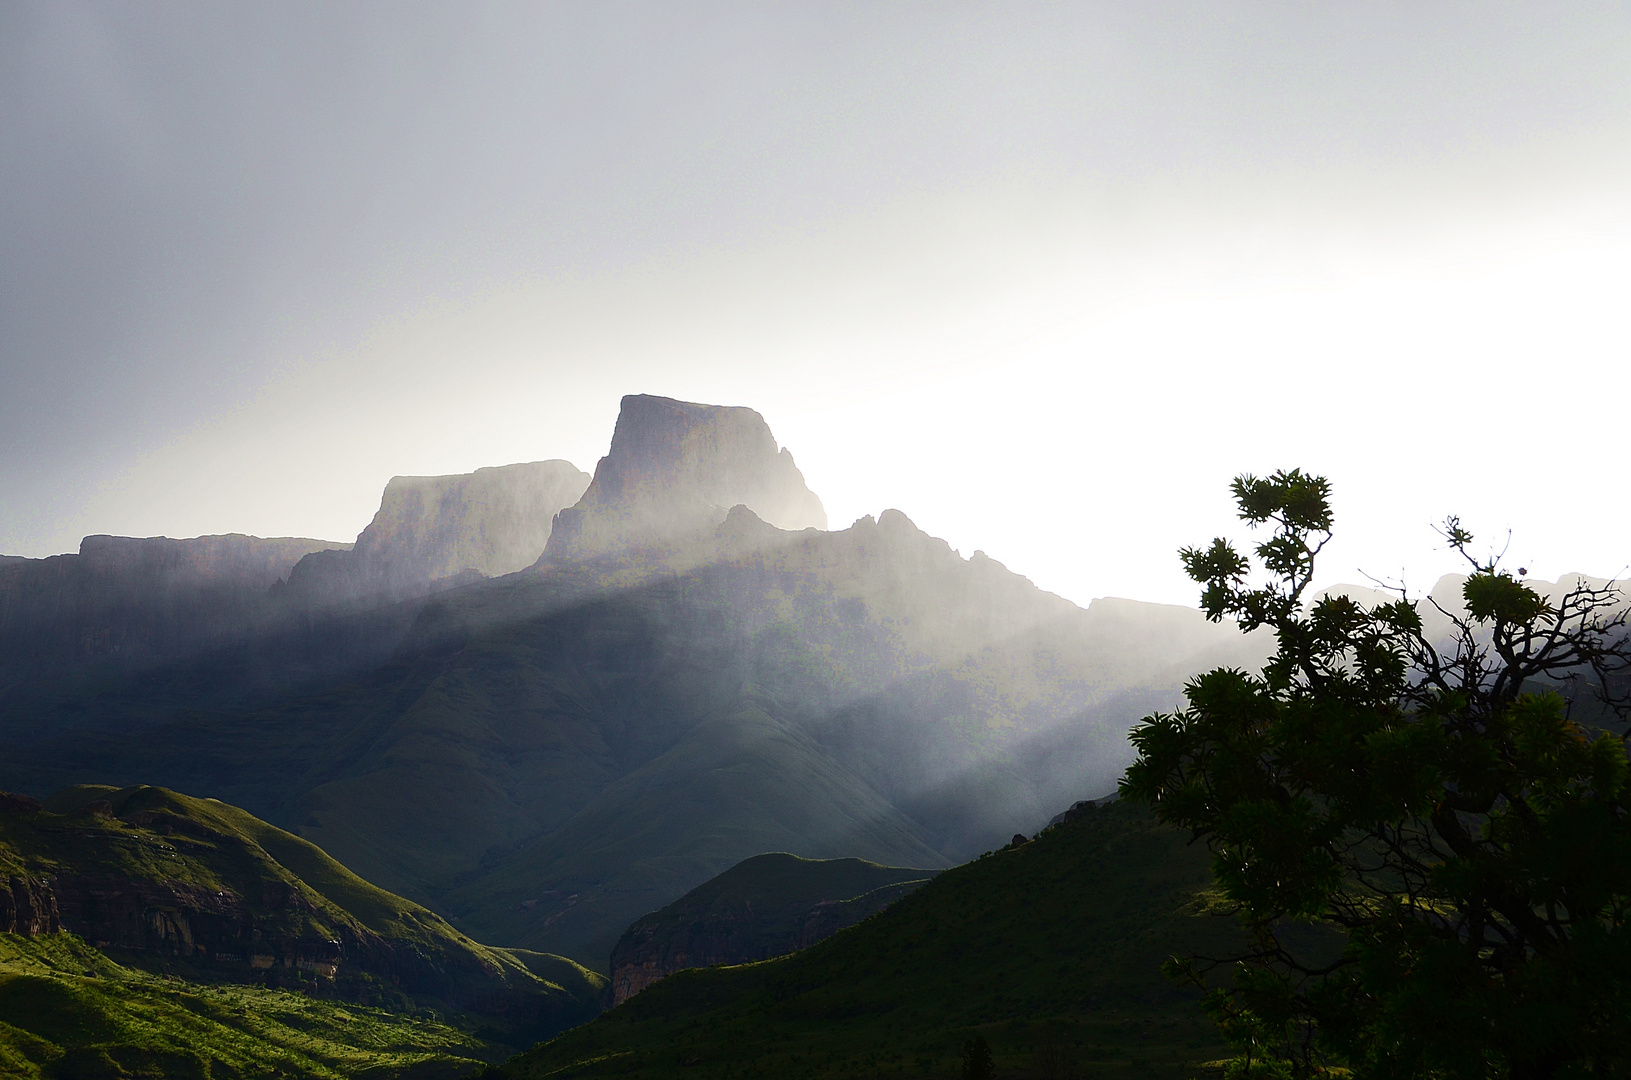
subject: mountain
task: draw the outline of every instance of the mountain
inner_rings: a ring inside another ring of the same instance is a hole
[[[0,701],[0,784],[37,794],[84,782],[208,792],[313,841],[370,880],[441,913],[474,937],[602,966],[625,928],[748,857],[769,851],[937,869],[963,861],[1040,825],[1082,790],[1107,790],[1130,758],[1124,732],[1144,713],[1177,703],[1184,678],[1217,662],[1249,663],[1267,647],[1188,609],[1101,599],[1085,610],[1042,590],[979,551],[967,559],[893,509],[834,532],[817,529],[819,504],[756,412],[631,396],[608,453],[578,504],[559,513],[542,558],[527,570],[415,597],[315,610],[281,590],[282,619],[230,646],[64,692]]]
[[[877,915],[791,956],[742,966],[679,971],[592,1021],[528,1051],[486,1075],[521,1080],[555,1076],[641,1078],[680,1074],[705,1080],[746,1075],[809,1078],[908,1075],[933,1079],[960,1076],[960,1047],[977,1034],[989,1040],[998,1076],[1186,1077],[1225,1052],[1194,996],[1160,974],[1167,955],[1230,948],[1239,934],[1231,919],[1207,914],[1210,875],[1205,848],[1158,824],[1141,807],[1113,804],[1080,811],[1034,838],[942,873]]]
[[[39,559],[10,559],[0,564],[0,694],[40,680],[59,684],[68,674],[86,671],[128,671],[147,667],[209,647],[259,620],[267,591],[307,555],[339,544],[303,538],[262,538],[234,534],[186,539],[86,536],[78,553]]]
[[[543,554],[557,513],[579,501],[592,479],[569,462],[559,459],[475,470],[472,474],[427,477],[398,475],[387,483],[378,512],[351,547],[307,554],[293,569],[288,582],[289,593],[317,602],[398,599],[419,595],[462,574],[493,578],[530,567]]]
[[[884,866],[858,859],[811,860],[784,853],[767,853],[747,859],[665,907],[638,920],[625,931],[610,956],[613,1003],[619,1003],[679,970],[717,965],[735,965],[784,955],[811,945],[870,916],[919,887],[933,875],[930,871]]]
[[[0,934],[0,1075],[10,1080],[126,1080],[130,1078],[279,1080],[453,1080],[516,1049],[478,1033],[459,1015],[442,1016],[430,1010],[401,1013],[261,986],[194,983],[125,966],[70,933],[40,937]]]
[[[0,932],[37,936],[67,931],[140,967],[184,974],[196,981],[250,983],[405,1009],[414,997],[477,1013],[505,1017],[526,1031],[547,1034],[595,1014],[605,982],[559,957],[546,959],[553,977],[541,978],[523,958],[475,943],[429,910],[361,880],[314,845],[222,802],[195,799],[153,786],[118,789],[82,785],[44,801],[0,794]]]
[[[733,506],[745,505],[758,517],[782,530],[825,529],[828,523],[819,498],[808,489],[787,448],[780,448],[761,415],[748,408],[708,406],[648,395],[624,396],[608,456],[599,461],[593,480],[579,502],[558,516],[548,553],[556,558],[582,558],[634,550],[653,555],[708,538]]]

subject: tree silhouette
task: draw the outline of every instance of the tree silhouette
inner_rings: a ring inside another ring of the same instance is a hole
[[[964,1043],[962,1050],[962,1080],[993,1080],[995,1074],[991,1049],[988,1042],[983,1035],[977,1034]]]
[[[1471,554],[1472,535],[1451,517],[1442,533],[1469,564],[1461,610],[1439,610],[1449,633],[1438,639],[1424,627],[1422,605],[1406,597],[1367,609],[1344,595],[1307,599],[1316,556],[1332,534],[1328,481],[1295,470],[1233,482],[1241,519],[1273,530],[1254,550],[1264,583],[1252,586],[1253,563],[1225,540],[1180,554],[1209,618],[1274,630],[1278,649],[1259,675],[1221,668],[1198,677],[1187,686],[1184,710],[1148,717],[1131,735],[1138,755],[1121,788],[1210,846],[1218,889],[1248,931],[1244,955],[1174,960],[1170,972],[1207,988],[1206,1006],[1241,1052],[1233,1074],[1309,1076],[1332,1064],[1346,1064],[1357,1077],[1579,1077],[1631,1075],[1631,775],[1625,736],[1626,606],[1617,589],[1583,583],[1551,601],[1498,564]],[[1595,696],[1614,730],[1592,731],[1571,717],[1573,705]]]

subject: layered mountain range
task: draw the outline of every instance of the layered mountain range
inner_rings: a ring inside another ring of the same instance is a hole
[[[1249,662],[1266,646],[1181,608],[1100,599],[1085,609],[1041,590],[980,552],[967,559],[893,509],[829,532],[821,504],[758,413],[641,396],[626,398],[609,451],[591,478],[560,461],[480,471],[469,476],[393,480],[374,520],[353,546],[300,541],[274,566],[230,579],[236,603],[201,632],[157,636],[139,661],[90,663],[59,648],[50,679],[11,676],[0,692],[0,785],[43,795],[69,784],[150,784],[225,799],[314,842],[368,879],[436,910],[482,941],[562,954],[601,971],[624,928],[736,863],[765,851],[933,869],[952,865],[1042,825],[1061,806],[1108,789],[1129,758],[1125,730],[1149,709],[1174,705],[1185,677],[1217,662]],[[69,641],[166,611],[172,591],[154,578],[130,579],[78,608],[40,607],[41,560],[0,565],[7,632]]]

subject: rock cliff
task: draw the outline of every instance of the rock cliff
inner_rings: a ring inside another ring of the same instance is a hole
[[[350,550],[317,552],[302,560],[289,579],[290,593],[315,599],[400,598],[423,594],[439,583],[457,583],[465,577],[491,577],[512,573],[534,564],[545,549],[556,513],[578,501],[591,481],[589,476],[565,460],[550,460],[481,469],[467,475],[394,477],[386,486],[378,512]]]
[[[819,498],[809,490],[788,449],[780,448],[762,416],[749,408],[703,405],[646,395],[624,397],[608,455],[599,461],[593,480],[579,502],[558,514],[548,550],[551,557],[586,558],[629,551],[663,551],[711,536],[733,506],[746,505],[762,520],[782,530],[826,529],[827,519]]]
[[[104,663],[125,667],[146,665],[212,646],[251,627],[263,614],[267,591],[306,555],[335,546],[332,542],[305,538],[265,538],[234,534],[186,539],[86,536],[78,553],[0,563],[0,687],[26,679],[55,678],[76,665]]]

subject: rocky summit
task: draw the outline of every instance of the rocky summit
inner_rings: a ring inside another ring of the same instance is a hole
[[[826,529],[828,520],[819,498],[809,490],[788,449],[780,448],[763,417],[751,408],[703,405],[648,395],[624,396],[609,453],[598,463],[593,480],[579,503],[557,515],[547,553],[554,558],[584,558],[635,551],[662,552],[711,535],[734,506],[745,505],[764,521],[782,530]]]
[[[393,477],[386,486],[378,512],[350,550],[325,550],[302,559],[290,576],[290,592],[314,600],[397,599],[426,593],[440,583],[453,583],[465,578],[502,576],[531,566],[544,551],[556,513],[576,502],[590,484],[590,477],[567,461],[557,459],[479,469],[470,474]]]

